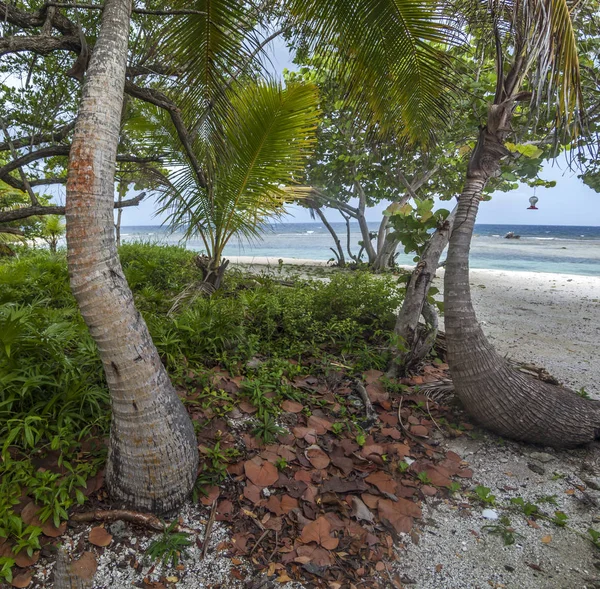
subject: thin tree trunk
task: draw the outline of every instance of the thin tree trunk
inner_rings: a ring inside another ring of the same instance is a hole
[[[358,213],[357,219],[362,237],[363,247],[367,254],[369,265],[372,265],[375,261],[376,257],[376,253],[372,243],[367,221],[362,210]]]
[[[340,210],[340,213],[344,219],[346,224],[346,243],[347,251],[349,256],[351,260],[357,261],[357,257],[352,254],[351,249],[351,237],[350,220],[350,216],[347,215]]]
[[[313,208],[323,223],[330,233],[334,241],[336,247],[338,259],[338,267],[345,267],[345,258],[341,242],[336,232],[328,221],[326,217],[320,207]]]
[[[469,285],[469,251],[477,212],[484,188],[488,180],[498,169],[503,150],[503,132],[510,127],[510,106],[495,105],[490,108],[487,128],[483,129],[471,158],[450,241],[446,266],[444,292],[446,340],[448,349],[448,361],[456,392],[468,412],[483,426],[503,436],[524,441],[559,447],[570,447],[600,438],[600,402],[586,400],[566,388],[538,381],[515,370],[497,353],[487,339],[478,323],[472,304]]]
[[[384,215],[381,220],[377,238],[377,255],[379,256],[380,252],[381,252],[387,237],[389,233],[388,227],[389,223],[389,217]]]
[[[359,200],[358,213],[356,217],[362,235],[363,247],[367,254],[369,266],[375,262],[376,256],[376,252],[371,240],[371,236],[369,231],[368,224],[366,220],[364,212],[366,207],[366,196],[359,182],[355,182],[355,187],[359,196]]]
[[[437,316],[434,321],[430,313],[435,313],[435,309],[424,308],[431,285],[436,273],[443,250],[447,246],[457,212],[456,206],[443,224],[435,230],[432,236],[411,276],[406,288],[405,298],[397,317],[394,333],[398,341],[388,373],[391,376],[403,374],[424,358],[430,351],[435,339],[431,340],[427,333],[419,334],[419,320],[422,314],[426,317],[426,326],[434,327],[437,333]]]
[[[131,0],[105,0],[102,22],[82,91],[82,98],[70,153],[66,208],[68,262],[71,287],[85,321],[97,345],[111,395],[112,424],[105,480],[112,497],[137,510],[165,513],[176,509],[190,493],[196,478],[198,460],[197,445],[192,424],[167,375],[142,317],[136,309],[118,257],[114,233],[113,202],[115,165],[126,67]]]
[[[378,251],[376,258],[372,266],[372,270],[376,272],[383,272],[390,268],[392,259],[400,242],[400,240],[393,235],[388,233],[385,239],[382,247],[380,251]]]

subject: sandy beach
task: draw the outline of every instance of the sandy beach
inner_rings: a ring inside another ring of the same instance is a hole
[[[598,359],[598,347],[600,340],[600,278],[574,275],[475,269],[471,271],[472,296],[475,308],[484,330],[499,352],[516,360],[543,366],[565,384],[578,390],[583,386],[593,397],[600,398],[600,363]],[[269,268],[275,271],[279,266],[279,259],[263,257],[233,257],[232,263],[259,269]],[[283,264],[296,271],[300,266],[304,269],[318,268],[322,271],[327,266],[327,262],[305,259],[282,258]],[[443,290],[443,269],[434,283]]]

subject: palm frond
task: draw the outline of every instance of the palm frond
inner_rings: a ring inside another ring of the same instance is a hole
[[[269,219],[283,213],[286,200],[290,200],[289,187],[303,171],[309,152],[315,141],[318,116],[316,87],[306,84],[293,84],[284,89],[278,83],[248,83],[228,96],[232,114],[225,119],[218,141],[226,144],[226,150],[211,150],[210,136],[207,145],[200,138],[196,139],[197,150],[204,156],[207,172],[207,187],[200,187],[188,161],[182,156],[176,163],[170,176],[170,184],[160,198],[160,213],[168,213],[167,221],[171,228],[183,231],[186,238],[201,236],[210,257],[220,256],[225,245],[234,234],[240,234],[249,239],[259,235],[261,225]],[[169,121],[163,117],[163,126],[169,131]],[[177,137],[171,129],[172,138],[175,143]],[[206,161],[212,152],[211,162]]]
[[[345,81],[349,98],[366,102],[377,121],[396,130],[400,126],[411,139],[423,142],[435,126],[447,118],[447,103],[444,99],[444,91],[451,76],[448,60],[440,48],[451,42],[451,31],[443,22],[436,2],[429,0],[330,0],[324,3],[311,0],[286,0],[291,12],[299,22],[305,21],[305,40],[310,47],[322,54],[329,52],[332,57],[328,65],[340,71]]]
[[[191,128],[207,137],[211,127],[229,112],[226,102],[227,95],[224,91],[239,65],[250,60],[254,40],[253,25],[249,17],[248,5],[236,0],[176,0],[172,6],[177,9],[191,9],[199,13],[180,15],[165,23],[160,51],[174,70],[180,72],[177,83],[178,103],[185,111]]]

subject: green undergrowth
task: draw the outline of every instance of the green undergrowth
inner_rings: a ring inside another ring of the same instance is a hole
[[[170,315],[175,297],[201,277],[192,252],[180,247],[129,243],[119,249],[123,267],[138,308],[145,318],[162,360],[176,385],[198,391],[192,403],[202,407],[222,407],[225,413],[243,400],[257,407],[255,435],[268,442],[278,434],[276,419],[283,400],[302,401],[303,393],[289,384],[295,378],[312,373],[326,374],[333,361],[353,373],[386,367],[395,311],[403,299],[395,277],[375,277],[365,272],[332,272],[328,281],[300,277],[281,279],[271,275],[252,275],[230,268],[222,289],[210,297],[199,296]],[[34,500],[41,509],[35,523],[61,523],[73,503],[84,503],[86,482],[103,464],[110,421],[109,397],[97,352],[70,292],[64,252],[33,251],[0,261],[0,537],[9,538],[16,552],[39,550],[39,525],[26,525],[18,514],[27,501]],[[218,388],[209,376],[216,369],[244,377],[244,384],[234,395]],[[211,448],[205,480],[219,480],[219,448]]]

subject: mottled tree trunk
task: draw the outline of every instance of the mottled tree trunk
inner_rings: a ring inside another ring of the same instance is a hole
[[[500,159],[505,152],[503,145],[504,135],[510,127],[511,105],[491,105],[487,127],[482,130],[468,166],[467,177],[459,202],[457,214],[450,240],[446,266],[444,293],[446,338],[450,370],[456,393],[469,413],[483,426],[503,436],[518,440],[559,447],[570,447],[600,438],[600,402],[586,400],[568,389],[539,381],[513,369],[494,349],[485,336],[477,320],[472,304],[469,285],[469,251],[477,212],[484,188],[489,178],[498,172]]]
[[[106,472],[106,482],[112,497],[135,509],[162,513],[175,510],[190,493],[196,478],[198,458],[196,441],[192,424],[167,375],[143,319],[137,310],[118,258],[114,233],[113,207],[115,166],[126,67],[131,0],[105,0],[100,33],[93,52],[83,88],[81,102],[70,153],[66,208],[68,262],[71,287],[85,321],[97,345],[111,395],[112,425]]]
[[[400,241],[393,233],[388,233],[385,238],[381,247],[378,251],[374,262],[372,265],[372,270],[376,272],[383,272],[389,269],[391,265],[391,261],[395,253]]]
[[[430,287],[435,276],[442,253],[448,243],[457,210],[457,206],[439,228],[434,232],[408,282],[403,304],[398,314],[394,333],[398,341],[398,346],[394,351],[393,358],[388,371],[389,376],[396,376],[404,373],[417,364],[430,352],[435,339],[432,333],[437,333],[437,315],[434,308],[425,305]],[[425,319],[425,330],[419,330],[419,320],[422,314]]]

